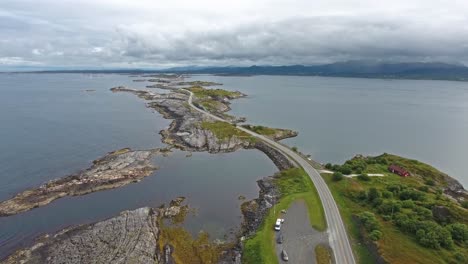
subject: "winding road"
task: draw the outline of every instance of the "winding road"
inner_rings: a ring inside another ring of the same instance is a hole
[[[340,264],[356,264],[347,234],[337,206],[331,193],[323,178],[320,175],[310,163],[298,154],[287,147],[265,136],[256,133],[238,125],[237,128],[263,141],[292,159],[305,170],[313,182],[317,190],[323,206],[328,227],[329,243],[334,255],[335,263]],[[191,91],[183,89],[190,93],[188,104],[194,109],[218,121],[231,123],[223,119],[197,107],[192,103],[193,95]]]

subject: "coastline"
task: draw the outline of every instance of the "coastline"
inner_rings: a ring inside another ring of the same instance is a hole
[[[116,168],[109,167],[109,162],[116,162],[120,164],[129,156],[137,156],[143,152],[126,149],[122,149],[109,153],[105,156],[94,161],[91,167],[79,173],[52,181],[37,188],[28,190],[0,203],[1,216],[13,215],[45,205],[55,200],[65,196],[83,195],[92,192],[119,187],[139,180],[152,174],[158,168],[149,163],[149,158],[161,152],[165,155],[168,149],[157,149],[144,151],[145,155]],[[150,101],[146,106],[159,112],[164,118],[173,120],[168,129],[160,131],[164,142],[170,146],[179,148],[186,151],[206,151],[212,153],[231,152],[241,148],[250,149],[255,148],[266,154],[280,170],[291,166],[290,161],[280,153],[262,142],[255,142],[240,135],[229,135],[229,137],[220,136],[218,131],[214,131],[202,126],[206,123],[211,124],[212,120],[192,111],[183,104],[189,98],[182,92],[173,92],[166,94],[159,94],[151,92],[121,87],[112,88],[111,92],[130,92],[145,100]],[[220,108],[215,110],[220,115],[229,110],[229,100],[246,96],[246,95],[232,96],[215,98]],[[297,135],[295,131],[285,130],[278,130],[274,137],[285,138]],[[239,258],[240,252],[228,250],[230,255]],[[94,172],[107,170],[107,175],[93,175]],[[132,169],[140,170],[136,173],[127,171]],[[115,180],[115,174],[121,175]],[[35,195],[39,199],[30,199]],[[187,132],[193,133],[187,136]],[[67,231],[63,230],[56,234]]]

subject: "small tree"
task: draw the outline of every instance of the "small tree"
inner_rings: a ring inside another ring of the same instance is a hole
[[[373,187],[369,189],[368,194],[368,200],[371,201],[372,201],[376,199],[381,197],[381,195],[379,191],[374,187]]]
[[[295,146],[294,145],[291,149],[295,152],[299,151],[297,150],[299,149]]]
[[[334,181],[341,181],[343,178],[343,174],[340,172],[335,172],[334,174],[333,172],[332,179]]]
[[[361,174],[357,176],[358,179],[362,181],[369,181],[371,180],[370,176],[369,176],[366,174]]]
[[[341,173],[346,174],[346,175],[351,174],[352,170],[348,165],[343,165],[342,167],[341,165],[340,171]]]

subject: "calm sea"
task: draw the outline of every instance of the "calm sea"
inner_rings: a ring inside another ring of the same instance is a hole
[[[145,107],[144,101],[131,94],[110,92],[109,88],[119,85],[126,85],[137,88],[144,88],[148,82],[132,82],[132,78],[122,75],[44,74],[0,74],[0,199],[4,200],[19,192],[54,178],[62,177],[90,166],[92,161],[110,151],[126,147],[145,149],[163,146],[159,132],[171,123]],[[238,227],[241,219],[239,194],[253,200],[258,194],[257,179],[271,175],[277,170],[274,164],[261,152],[254,150],[245,150],[234,153],[217,155],[195,152],[192,157],[186,157],[187,153],[176,151],[169,157],[157,157],[153,162],[161,168],[141,182],[116,189],[98,192],[83,196],[59,199],[49,205],[14,216],[0,218],[0,260],[16,248],[30,244],[36,235],[57,231],[67,226],[87,223],[112,217],[121,211],[147,206],[157,207],[179,196],[186,196],[188,205],[197,210],[187,220],[186,225],[194,234],[202,230],[208,231],[215,238],[222,238]],[[95,91],[86,93],[87,88]]]
[[[468,83],[460,82],[276,76],[232,77],[208,76],[204,75],[193,78],[221,82],[228,89],[240,90],[250,96],[232,102],[232,114],[247,117],[250,123],[295,129],[300,133],[297,138],[285,140],[287,144],[296,146],[305,153],[310,153],[317,161],[340,163],[356,154],[376,155],[385,152],[393,153],[427,162],[468,184],[468,175],[464,169],[468,154]],[[136,88],[144,88],[148,82],[132,82],[133,78],[122,75],[48,74],[0,74],[0,189],[0,200],[6,199],[20,191],[88,167],[92,161],[110,151],[125,147],[140,149],[161,147],[159,131],[170,123],[146,108],[142,100],[133,95],[124,93],[112,94],[108,88],[124,84]],[[185,196],[189,204],[196,209],[196,215],[189,217],[186,226],[195,233],[202,229],[210,232],[213,237],[221,237],[238,227],[241,219],[238,196],[242,195],[250,199],[257,196],[256,180],[274,173],[277,169],[266,156],[255,150],[243,150],[235,153],[215,155],[197,152],[191,157],[177,150],[169,157],[157,157],[154,162],[161,167],[155,174],[136,184],[79,197],[66,197],[44,207],[11,217],[0,218],[0,258],[10,253],[15,248],[29,244],[35,236],[47,232],[54,232],[66,226],[87,223],[111,217],[121,211],[146,206],[158,206],[178,196]]]
[[[426,162],[456,178],[464,185],[468,187],[468,173],[465,166],[468,161],[468,82],[417,80],[394,80],[347,78],[268,76],[239,77],[197,76],[197,79],[209,80],[223,83],[225,88],[239,90],[247,94],[247,98],[236,100],[232,102],[232,114],[247,117],[248,122],[276,127],[290,128],[298,131],[300,136],[283,141],[292,146],[297,146],[302,152],[311,154],[314,159],[321,162],[341,163],[357,154],[376,155],[386,152],[396,154]]]

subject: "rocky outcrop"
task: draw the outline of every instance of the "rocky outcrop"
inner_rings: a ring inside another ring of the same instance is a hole
[[[257,231],[264,219],[269,210],[275,203],[279,201],[280,196],[280,192],[278,188],[274,183],[274,176],[268,176],[270,177],[265,177],[256,182],[260,189],[259,193],[259,197],[253,200],[245,202],[241,205],[241,210],[243,215],[242,232],[243,236],[248,236],[253,234]]]
[[[65,263],[69,264],[78,263],[136,263],[169,264],[175,263],[172,255],[176,249],[167,242],[162,248],[159,243],[160,234],[164,231],[160,224],[163,219],[172,219],[187,211],[188,205],[180,205],[185,199],[181,197],[171,201],[170,207],[151,208],[145,207],[130,211],[125,211],[115,217],[99,222],[65,229],[53,235],[45,235],[36,240],[32,246],[15,252],[2,262],[6,264],[21,263],[31,264],[36,263],[48,263],[52,264]]]
[[[444,192],[445,194],[459,202],[468,201],[468,191],[466,191],[461,183],[457,180],[447,175],[445,175],[444,179],[446,183],[446,187],[444,188]]]
[[[101,190],[119,187],[139,180],[152,174],[158,168],[150,162],[150,158],[155,154],[168,151],[159,149],[147,150],[132,150],[127,148],[109,153],[105,156],[94,161],[91,167],[78,173],[62,178],[50,181],[37,188],[24,191],[7,200],[0,203],[0,216],[6,216],[19,213],[48,204],[55,200],[65,196],[72,196],[81,195]]]
[[[230,152],[242,148],[247,148],[251,147],[251,142],[247,141],[235,136],[227,138],[219,138],[210,130],[201,128],[201,122],[211,122],[215,121],[199,112],[192,109],[187,102],[188,96],[185,90],[179,90],[166,94],[160,94],[148,91],[132,89],[124,87],[115,87],[110,90],[114,92],[129,92],[134,94],[143,99],[150,101],[147,105],[150,108],[154,109],[163,115],[164,118],[174,120],[167,129],[160,132],[163,137],[163,142],[184,150],[191,151],[208,151],[212,153],[223,152]]]

